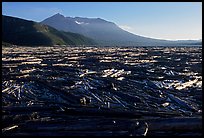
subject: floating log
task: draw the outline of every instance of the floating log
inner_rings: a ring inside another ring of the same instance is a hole
[[[172,94],[168,94],[169,98],[173,101],[178,105],[189,110],[194,111],[198,111],[196,109],[189,105],[183,100],[177,97]]]
[[[35,112],[39,111],[37,112],[45,111],[49,111],[53,110],[51,111],[55,111],[60,108],[57,106],[46,106],[48,107],[44,106],[32,106],[28,107],[28,106],[25,107],[21,106],[23,107],[15,106],[10,106],[4,107],[6,106],[2,107],[2,110],[5,112],[10,112],[12,115],[12,111],[14,113],[27,112],[25,113],[30,112]]]
[[[65,47],[19,47],[3,47],[2,54],[2,109],[3,135],[16,135],[20,136],[25,135],[29,136],[34,135],[83,135],[92,136],[103,135],[107,136],[120,135],[131,136],[187,135],[201,135],[201,123],[199,123],[202,111],[202,76],[201,67],[202,55],[201,48],[197,47],[136,47],[132,48],[120,47],[79,47],[75,46]]]
[[[173,112],[169,113],[163,112],[157,112],[141,111],[124,111],[114,110],[114,111],[109,109],[105,109],[99,108],[101,109],[87,108],[83,107],[81,108],[66,108],[60,113],[65,113],[71,115],[76,114],[74,115],[79,115],[94,116],[92,115],[99,116],[111,117],[124,118],[141,118],[143,116],[153,116],[162,117],[175,116],[179,116],[178,113]]]
[[[156,135],[156,132],[166,132],[170,131],[173,135],[173,133],[177,133],[178,136],[180,134],[178,133],[184,134],[190,132],[201,132],[202,130],[202,118],[200,117],[175,117],[173,118],[168,118],[152,119],[147,121],[149,125],[149,130],[147,134],[147,136],[151,136]]]

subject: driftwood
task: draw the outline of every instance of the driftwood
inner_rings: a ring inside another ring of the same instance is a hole
[[[158,131],[156,130],[164,131],[168,130],[171,131],[175,130],[180,131],[197,131],[195,130],[200,131],[202,130],[202,118],[200,117],[173,117],[175,118],[155,119],[149,120],[149,130],[152,131]]]
[[[147,134],[147,136],[165,135],[167,135],[163,132],[165,132],[169,133],[169,135],[194,135],[201,136],[202,128],[202,118],[200,117],[194,117],[188,118],[184,117],[180,118],[182,117],[178,118],[174,118],[158,119],[154,119],[147,121],[149,125],[149,131]]]
[[[47,106],[49,107],[43,106],[34,106],[26,107],[28,106],[24,107],[13,106],[11,107],[4,107],[1,109],[5,112],[11,112],[11,114],[14,113],[26,112],[26,113],[30,112],[34,112],[39,111],[37,112],[44,111],[52,111],[50,110],[54,111],[60,108],[57,106]]]
[[[32,131],[35,131],[37,135],[40,134],[47,133],[55,131],[55,135],[73,135],[73,131],[75,135],[85,135],[96,136],[104,132],[103,135],[105,136],[114,135],[118,135],[123,134],[127,136],[149,136],[164,135],[166,132],[170,135],[181,135],[181,136],[186,134],[191,135],[201,135],[202,127],[202,118],[197,117],[191,118],[179,118],[151,119],[133,120],[127,119],[123,120],[115,118],[107,117],[109,118],[103,118],[93,119],[89,118],[77,119],[76,115],[75,118],[65,119],[68,121],[59,120],[55,120],[35,121],[31,121],[17,125],[6,128],[3,129],[3,134],[8,135],[19,135],[24,134],[29,135],[33,135]],[[17,132],[12,134],[12,131]],[[63,122],[60,125],[59,122]]]
[[[47,136],[51,135],[60,136],[116,136],[136,136],[185,135],[194,136],[201,135],[202,95],[202,76],[201,67],[202,55],[200,47],[140,47],[138,48],[104,47],[97,48],[91,47],[5,47],[2,50],[2,134],[5,136],[38,136],[42,135]]]
[[[43,85],[43,87],[48,87],[46,88],[50,89],[50,91],[60,96],[64,99],[71,103],[76,104],[80,104],[80,99],[83,98],[75,95],[73,95],[73,94],[59,88],[54,87],[50,85],[44,81],[40,80],[36,80],[36,83],[37,81],[39,85]]]
[[[82,131],[84,132],[78,131],[60,131],[60,133],[55,131],[51,131],[37,132],[17,132],[9,134],[5,134],[8,136],[127,136],[129,134],[128,131],[114,131],[116,132],[105,130],[107,131]]]

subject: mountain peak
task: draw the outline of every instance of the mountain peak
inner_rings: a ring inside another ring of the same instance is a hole
[[[59,13],[56,14],[51,17],[63,17],[65,16]]]

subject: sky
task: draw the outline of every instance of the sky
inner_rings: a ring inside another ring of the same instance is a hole
[[[17,17],[34,21],[39,22],[57,13],[59,13],[67,17],[80,17],[101,18],[115,23],[123,29],[135,34],[148,37],[161,39],[172,40],[193,40],[202,39],[202,2],[2,2],[2,14],[5,15]]]

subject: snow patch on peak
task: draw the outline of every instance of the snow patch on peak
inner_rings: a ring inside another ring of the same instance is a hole
[[[83,24],[85,22],[81,22],[75,21],[75,23],[79,24]]]
[[[87,23],[75,21],[75,23],[80,24],[90,24],[88,23]]]

